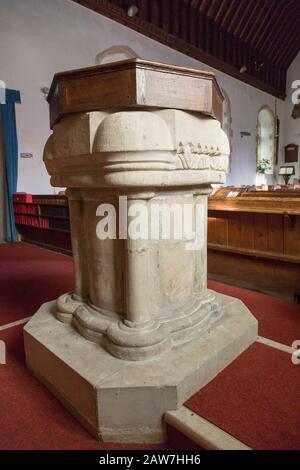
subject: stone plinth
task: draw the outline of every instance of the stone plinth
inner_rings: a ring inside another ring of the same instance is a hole
[[[188,398],[211,379],[255,340],[257,335],[257,322],[241,302],[221,295],[207,289],[206,245],[207,233],[207,200],[211,183],[224,182],[228,163],[229,147],[227,138],[215,116],[219,110],[220,93],[212,74],[132,60],[109,66],[102,66],[57,75],[51,89],[50,98],[53,132],[45,147],[44,160],[54,186],[66,186],[69,200],[75,275],[74,291],[61,296],[57,301],[43,305],[25,328],[25,347],[28,367],[78,418],[94,435],[104,440],[134,442],[159,442],[165,439],[162,417],[167,410],[176,409]],[[183,95],[182,82],[188,87],[187,96]],[[113,93],[116,82],[122,88],[116,90],[118,100]],[[188,220],[189,231],[184,229]]]

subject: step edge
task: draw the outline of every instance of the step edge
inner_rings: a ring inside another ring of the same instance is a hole
[[[285,352],[292,355],[295,350],[292,346],[289,346],[287,345],[262,336],[258,336],[257,342],[278,350]]]
[[[204,418],[194,413],[185,406],[183,406],[177,410],[167,412],[164,416],[164,421],[190,439],[202,448],[208,450],[253,450],[243,443]]]

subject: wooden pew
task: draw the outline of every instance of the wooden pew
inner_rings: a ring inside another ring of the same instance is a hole
[[[300,191],[284,189],[273,191],[251,191],[247,188],[239,188],[230,187],[218,189],[209,199],[208,212],[208,273],[230,279],[241,281],[255,285],[259,287],[273,289],[279,292],[295,295],[296,300],[299,300],[300,292]]]

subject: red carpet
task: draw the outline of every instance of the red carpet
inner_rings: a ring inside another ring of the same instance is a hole
[[[200,414],[254,448],[300,448],[299,433],[300,413],[299,408],[300,366],[293,366],[289,355],[256,343],[214,380],[188,402],[188,406],[199,410]],[[0,332],[0,338],[6,342],[8,351],[7,364],[0,366],[1,400],[0,405],[0,449],[101,449],[166,448],[163,446],[129,446],[101,444],[94,440],[43,386],[30,376],[24,365],[22,327],[18,326]],[[0,326],[32,315],[42,303],[55,298],[62,293],[72,289],[73,281],[72,258],[24,243],[0,245]],[[295,339],[300,339],[300,306],[292,303],[252,291],[210,281],[209,287],[223,293],[241,298],[259,320],[260,335],[288,344]]]
[[[168,449],[167,445],[130,445],[99,443],[85,430],[42,385],[31,376],[24,365],[23,342],[22,331],[24,326],[18,326],[0,332],[0,339],[6,342],[7,352],[6,365],[0,365],[1,400],[0,405],[0,450],[24,450],[31,449],[38,450],[55,449],[59,450],[78,449],[93,449],[98,450],[121,449]]]
[[[258,320],[259,328],[259,335],[278,342],[291,346],[293,341],[300,338],[300,305],[289,301],[268,295],[254,291],[213,281],[208,281],[208,287],[221,293],[241,299]]]
[[[264,449],[300,449],[300,367],[292,364],[290,355],[261,344],[255,343],[211,382],[184,404],[193,411],[216,425],[252,448],[259,450]]]
[[[72,289],[73,283],[73,269],[72,258],[25,243],[14,243],[12,244],[0,244],[0,325],[2,325],[16,321],[34,314],[41,304],[47,301],[55,299],[59,295]]]

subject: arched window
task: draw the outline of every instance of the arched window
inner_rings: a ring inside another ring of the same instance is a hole
[[[232,125],[231,106],[229,97],[227,93],[223,88],[222,91],[224,98],[222,112],[222,120],[221,125],[228,138],[230,147],[230,157],[229,161],[228,172],[232,171],[231,170],[231,147],[232,129]]]
[[[125,60],[133,58],[139,58],[138,54],[129,47],[127,46],[120,45],[116,45],[109,48],[103,51],[98,54],[97,55],[95,59],[95,64],[97,65],[118,61]]]
[[[274,170],[275,156],[275,116],[271,108],[265,106],[261,108],[258,114],[257,125],[257,173],[273,174]]]

